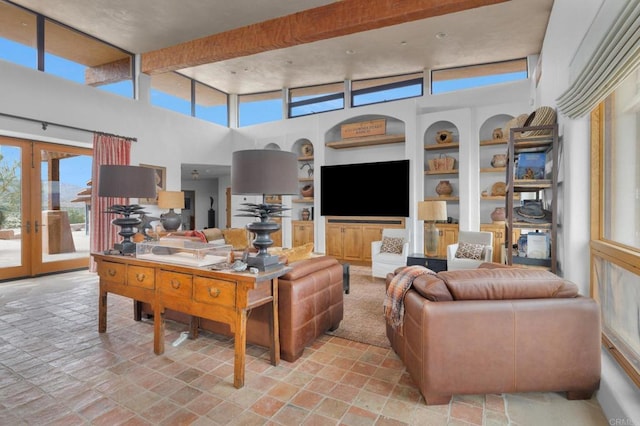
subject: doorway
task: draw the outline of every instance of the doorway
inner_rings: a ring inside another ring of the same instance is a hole
[[[89,218],[91,187],[92,149],[74,147],[0,136],[0,280],[34,276],[88,267],[90,251],[89,240]]]

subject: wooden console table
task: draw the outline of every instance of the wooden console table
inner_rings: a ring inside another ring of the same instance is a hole
[[[164,351],[164,310],[167,308],[193,315],[190,337],[197,336],[197,318],[204,318],[228,324],[234,336],[234,387],[241,388],[244,384],[247,313],[251,309],[268,303],[272,304],[269,328],[271,340],[270,356],[272,365],[278,365],[280,357],[278,318],[278,278],[291,269],[286,267],[257,274],[220,271],[215,271],[202,267],[194,267],[143,260],[128,256],[92,254],[97,263],[97,270],[100,278],[98,328],[99,333],[107,332],[107,293],[113,293],[132,298],[134,302],[134,320],[140,320],[140,302],[147,302],[152,306],[154,313],[154,352],[161,355]]]

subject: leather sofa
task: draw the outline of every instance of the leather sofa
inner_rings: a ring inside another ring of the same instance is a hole
[[[593,299],[578,295],[577,286],[547,271],[521,268],[494,268],[489,264],[482,264],[479,269],[438,272],[417,277],[404,297],[403,327],[396,329],[387,324],[387,335],[392,347],[401,359],[428,405],[447,404],[454,394],[476,394],[530,392],[567,392],[567,399],[589,399],[599,386],[601,362],[600,355],[601,324],[598,305]],[[386,276],[387,286],[402,267]]]
[[[343,317],[343,267],[335,258],[328,256],[319,256],[290,263],[292,270],[278,279],[279,330],[281,359],[292,363],[301,356],[305,348],[311,344],[326,331],[337,329]],[[270,346],[268,324],[270,305],[264,305],[252,310],[248,315],[247,330],[247,342],[266,347]],[[229,326],[211,320],[199,319],[199,329],[230,336]],[[167,309],[164,318],[188,324],[192,318],[185,314]],[[142,313],[148,316],[154,314],[149,304],[143,304]]]

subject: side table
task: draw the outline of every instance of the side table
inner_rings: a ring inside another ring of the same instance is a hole
[[[407,260],[407,266],[416,265],[424,266],[430,269],[435,272],[447,271],[447,259],[442,257],[435,257],[427,256],[421,253],[414,253],[408,255]]]

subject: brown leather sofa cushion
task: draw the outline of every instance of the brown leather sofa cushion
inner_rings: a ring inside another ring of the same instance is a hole
[[[413,282],[413,288],[423,297],[432,302],[459,300],[506,300],[552,298],[570,298],[578,296],[578,287],[573,283],[563,279],[548,271],[542,270],[519,268],[492,268],[488,267],[470,270],[443,271],[435,275],[427,274],[417,277]]]
[[[435,302],[440,301],[452,301],[453,298],[444,281],[436,275],[429,274],[425,274],[414,279],[412,286],[420,295],[428,300]]]
[[[535,269],[511,268],[444,271],[437,274],[444,281],[454,300],[500,300],[554,298],[572,298],[578,296],[578,288],[576,284],[563,279],[548,271]]]

